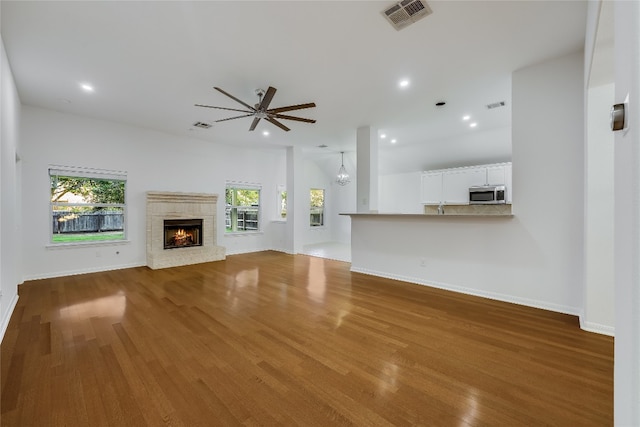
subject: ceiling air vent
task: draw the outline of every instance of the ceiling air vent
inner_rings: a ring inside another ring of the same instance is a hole
[[[424,0],[402,0],[381,12],[396,30],[399,30],[431,14],[433,12]]]
[[[191,126],[204,129],[208,129],[212,127],[212,125],[208,123],[197,121]]]

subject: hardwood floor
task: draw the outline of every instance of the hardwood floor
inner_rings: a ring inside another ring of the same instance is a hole
[[[581,331],[575,317],[350,272],[348,263],[300,255],[292,256],[273,251],[230,256],[225,261],[154,271],[145,267],[28,282],[19,287],[20,298],[1,346],[1,426],[215,426],[219,425],[506,426],[604,426],[613,424],[613,338]]]

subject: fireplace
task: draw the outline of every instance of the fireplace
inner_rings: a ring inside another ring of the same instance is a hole
[[[217,194],[165,192],[149,191],[147,195],[147,265],[152,269],[157,269],[215,261],[225,259],[225,248],[217,245]]]
[[[202,219],[164,219],[164,249],[169,249],[182,248],[196,246],[202,246]]]

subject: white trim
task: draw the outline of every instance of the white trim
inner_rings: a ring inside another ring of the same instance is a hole
[[[263,248],[254,248],[247,250],[243,250],[227,251],[226,256],[232,255],[237,255],[250,253],[261,252],[272,250],[276,250],[275,249]]]
[[[110,266],[106,267],[94,267],[85,269],[56,272],[52,274],[50,273],[38,274],[24,277],[24,281],[38,280],[45,279],[76,275],[109,271],[114,270],[126,269],[129,268],[146,267],[146,263],[129,263],[131,264],[126,264]]]
[[[521,305],[572,315],[579,316],[580,312],[579,308],[556,304],[525,298],[521,298],[499,293],[480,291],[476,289],[442,283],[441,282],[427,281],[412,277],[395,275],[367,269],[352,267],[350,271],[365,274],[402,281],[435,288],[466,294]]]
[[[93,241],[80,242],[64,243],[52,243],[45,245],[45,249],[67,249],[83,247],[94,247],[113,246],[130,244],[132,241],[124,239],[117,240],[113,240]]]
[[[235,232],[231,231],[229,232],[225,231],[224,236],[225,237],[236,237],[247,236],[264,235],[265,233],[264,231],[260,230],[251,230],[247,231],[237,231]]]
[[[5,313],[6,313],[4,317],[0,326],[1,327],[0,334],[0,343],[2,342],[12,315],[14,311],[18,301],[19,297],[17,292],[13,297]]]
[[[248,182],[239,181],[227,180],[225,182],[225,190],[227,186],[228,187],[231,187],[239,189],[260,190],[262,190],[262,184],[258,183]]]
[[[584,313],[580,313],[579,317],[580,323],[580,328],[588,332],[596,333],[613,337],[615,337],[615,327],[613,326],[605,325],[593,322],[584,321]]]
[[[127,171],[121,171],[102,169],[83,167],[66,166],[58,165],[49,165],[48,170],[50,175],[86,178],[91,178],[109,180],[116,180],[127,181]]]

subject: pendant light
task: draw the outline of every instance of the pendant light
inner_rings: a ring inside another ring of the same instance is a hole
[[[344,165],[344,151],[341,151],[342,161],[341,166],[338,172],[337,176],[336,181],[339,185],[343,186],[349,183],[350,179],[349,174],[348,174]]]

